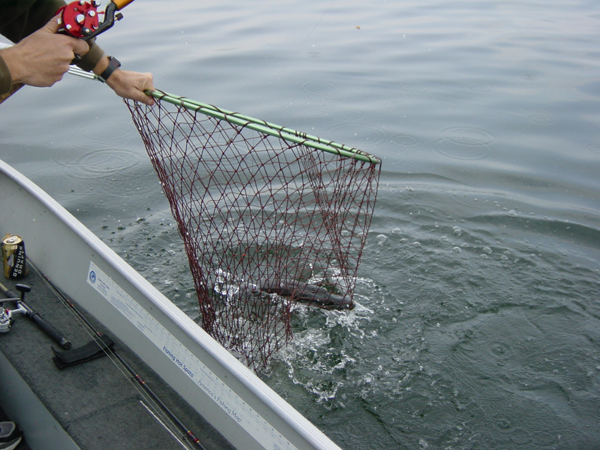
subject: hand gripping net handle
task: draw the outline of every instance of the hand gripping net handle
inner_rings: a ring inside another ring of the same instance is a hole
[[[353,307],[353,293],[359,264],[374,209],[381,166],[379,159],[362,151],[226,110],[159,91],[150,93],[158,102],[153,108],[127,100],[134,121],[157,173],[184,242],[198,297],[203,329],[250,366],[256,369],[266,366],[269,357],[291,338],[290,312],[297,302],[305,302],[325,308],[348,309]]]

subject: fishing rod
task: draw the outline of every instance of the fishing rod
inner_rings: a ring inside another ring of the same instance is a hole
[[[68,73],[79,77],[84,78],[95,80],[97,80],[98,76],[92,72],[87,72],[83,70],[76,66],[70,66]],[[13,44],[6,43],[2,42],[0,42],[0,50],[3,49],[11,47]]]
[[[7,288],[4,284],[0,283],[0,291],[9,298],[0,300],[0,303],[12,302],[16,302],[18,308],[14,309],[0,309],[0,331],[4,332],[8,331],[13,320],[12,316],[16,314],[22,314],[28,317],[45,333],[62,348],[66,350],[71,349],[71,343],[49,322],[45,319],[37,312],[32,309],[25,301],[25,294],[31,291],[31,287],[22,284],[18,284],[14,287],[20,292],[20,295]]]
[[[114,356],[119,363],[125,368],[132,378],[148,395],[180,430],[185,433],[183,437],[187,436],[192,442],[202,450],[207,450],[195,435],[169,408],[153,391],[146,382],[121,356],[114,348],[101,345],[106,354]],[[45,275],[28,259],[28,265],[40,276],[55,295],[67,306],[74,312],[78,319],[86,325],[89,331],[93,334],[92,338],[97,341],[101,338],[102,334],[94,326],[79,310],[74,303],[55,286],[49,278]]]
[[[124,17],[119,11],[135,0],[111,0],[103,12],[97,11],[100,5],[100,1],[92,0],[90,3],[83,0],[76,0],[60,8],[56,13],[60,16],[58,20],[61,27],[58,32],[88,41],[111,28],[115,22],[120,20]],[[87,72],[75,66],[71,66],[68,72],[77,76],[90,79],[98,79],[98,76],[91,72]],[[11,47],[13,44],[4,43],[0,42],[0,49]],[[100,14],[104,16],[104,20],[100,23],[99,19]]]
[[[88,41],[111,28],[115,22],[120,20],[124,17],[119,11],[135,0],[111,0],[104,11],[98,11],[99,1],[93,0],[90,3],[83,0],[76,0],[62,7],[57,11],[57,15],[60,15],[58,21],[61,27],[58,32]],[[74,73],[85,78],[98,79],[100,78],[94,74],[78,69],[69,69],[69,73]],[[12,90],[10,92],[0,96],[0,103],[3,102],[24,86],[21,82],[12,86]],[[0,43],[0,49],[11,46],[11,44]],[[104,16],[104,20],[100,23],[99,19],[100,14]],[[79,55],[75,55],[76,60],[81,59]]]
[[[135,0],[112,0],[107,6],[104,12],[96,11],[101,2],[94,0],[90,3],[81,0],[77,0],[60,8],[57,13],[61,27],[58,32],[67,34],[73,37],[88,41],[111,28],[115,22],[121,20],[124,16],[119,11]],[[69,73],[85,78],[98,79],[98,76],[90,72],[87,72],[74,66],[70,66]],[[0,49],[11,47],[13,44],[0,42]],[[99,15],[104,15],[104,20],[99,22]]]

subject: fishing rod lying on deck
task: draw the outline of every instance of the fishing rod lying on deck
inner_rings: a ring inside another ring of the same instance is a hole
[[[8,298],[0,300],[0,304],[13,301],[16,302],[17,309],[8,309],[0,308],[0,332],[7,332],[13,320],[12,316],[16,314],[23,314],[29,318],[43,331],[53,340],[60,345],[63,349],[67,350],[71,348],[71,343],[52,325],[38,313],[25,303],[24,299],[26,293],[31,291],[31,287],[19,284],[14,287],[20,292],[20,295],[10,290],[0,282],[0,289]]]
[[[196,446],[202,450],[207,450],[199,439],[169,408],[148,385],[144,379],[129,365],[113,347],[104,345],[102,338],[102,333],[98,331],[95,327],[79,310],[72,300],[60,291],[52,282],[49,278],[45,275],[28,259],[28,266],[32,268],[43,280],[56,297],[64,303],[87,328],[93,339],[104,352],[109,356],[113,356],[129,374],[132,378],[155,403],[158,407],[172,422],[184,435],[182,435],[184,442],[186,437]]]

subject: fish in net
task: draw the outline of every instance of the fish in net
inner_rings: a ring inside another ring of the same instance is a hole
[[[202,328],[249,366],[257,370],[265,367],[270,357],[287,343],[292,336],[290,317],[295,303],[301,302],[329,309],[351,309],[358,268],[374,209],[382,161],[368,153],[229,111],[155,90],[156,105],[151,107],[132,101],[126,101],[160,181],[183,240],[198,297]]]

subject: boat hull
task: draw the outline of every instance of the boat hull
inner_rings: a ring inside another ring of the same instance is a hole
[[[28,256],[54,285],[74,300],[144,361],[235,447],[247,449],[337,449],[336,445],[243,365],[68,212],[32,182],[0,160],[0,233],[14,233],[24,238]]]

